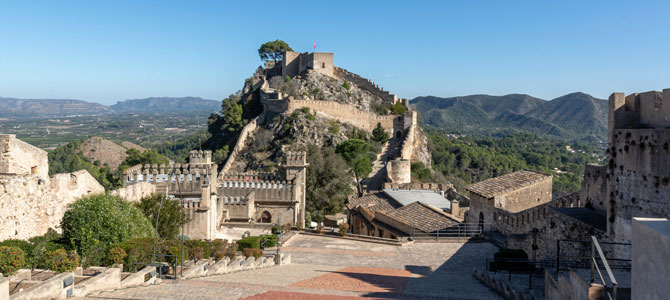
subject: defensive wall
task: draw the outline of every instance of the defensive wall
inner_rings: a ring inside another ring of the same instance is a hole
[[[348,123],[352,125],[366,130],[370,132],[375,128],[378,122],[389,134],[393,134],[395,115],[379,115],[375,113],[364,110],[358,109],[355,105],[339,103],[335,101],[319,100],[303,100],[289,99],[286,112],[290,114],[294,111],[301,108],[306,107],[325,117],[335,119],[343,123]]]
[[[334,56],[332,52],[316,52],[308,53],[310,52],[301,53],[290,51],[285,51],[283,60],[281,61],[282,67],[282,77],[287,75],[292,77],[302,73],[309,69],[328,76],[334,76],[334,67],[333,58]]]
[[[665,89],[661,92],[655,91],[633,94],[626,96],[622,93],[613,93],[609,99],[608,137],[607,192],[600,200],[604,202],[608,216],[607,229],[609,237],[615,242],[630,242],[632,237],[632,217],[667,217],[670,213],[670,175],[667,171],[670,164],[670,89]]]
[[[22,141],[18,139],[12,134],[2,134],[0,137],[0,174],[34,175],[38,175],[42,179],[48,179],[48,159],[47,152]]]
[[[386,91],[377,84],[368,79],[356,74],[352,73],[345,69],[337,67],[334,67],[334,72],[335,76],[342,78],[357,85],[358,87],[363,89],[380,98],[386,103],[393,104],[398,101],[397,95],[393,94],[388,91]],[[408,100],[404,99],[403,103],[407,107],[409,107]]]

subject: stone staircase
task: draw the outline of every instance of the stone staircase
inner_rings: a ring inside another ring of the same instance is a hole
[[[376,160],[372,164],[372,171],[367,178],[363,179],[361,182],[362,185],[366,186],[366,191],[370,192],[373,191],[377,191],[382,189],[384,180],[386,177],[386,163],[389,157],[393,158],[395,156],[393,154],[396,142],[395,139],[392,139],[383,145],[382,149],[378,155]]]

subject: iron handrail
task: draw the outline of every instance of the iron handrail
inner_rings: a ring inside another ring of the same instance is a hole
[[[597,262],[595,254],[597,253],[604,266],[611,283],[612,283],[612,293],[610,294],[605,287],[605,290],[607,293],[610,300],[616,300],[617,288],[618,284],[613,274],[605,256],[596,237],[591,235],[592,243],[591,270],[591,283],[595,282],[594,281],[594,270],[597,271],[602,283],[606,288],[607,284]]]

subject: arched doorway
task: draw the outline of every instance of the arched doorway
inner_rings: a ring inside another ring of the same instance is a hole
[[[402,133],[403,132],[399,131],[396,133],[396,136],[399,140],[402,136]]]
[[[263,211],[260,218],[260,223],[270,223],[272,222],[272,218],[271,214],[267,211]]]

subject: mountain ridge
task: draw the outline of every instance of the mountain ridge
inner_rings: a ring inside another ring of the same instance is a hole
[[[500,96],[495,96],[483,94],[445,98],[433,96],[423,96],[414,98],[410,102],[415,109],[422,115],[421,122],[425,125],[471,134],[487,134],[508,131],[521,131],[541,135],[565,138],[575,138],[593,141],[604,140],[607,132],[607,100],[597,98],[582,92],[574,92],[549,100],[534,97],[524,94],[511,94]]]

